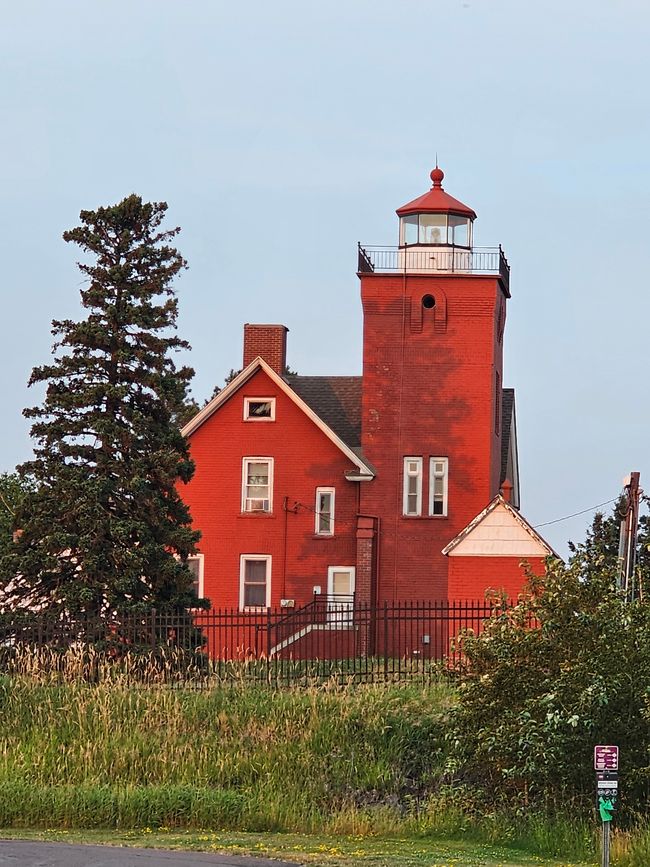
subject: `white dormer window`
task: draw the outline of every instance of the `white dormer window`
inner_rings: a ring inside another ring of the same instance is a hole
[[[248,457],[243,459],[242,486],[242,512],[249,513],[268,513],[272,511],[273,465],[273,458],[263,457]]]
[[[249,421],[275,421],[275,398],[265,397],[244,397],[244,420]]]

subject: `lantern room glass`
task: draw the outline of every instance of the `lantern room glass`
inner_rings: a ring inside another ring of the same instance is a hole
[[[470,247],[470,223],[469,218],[452,215],[450,214],[448,218],[448,243],[455,246]]]
[[[450,246],[470,248],[472,243],[472,220],[467,217],[443,213],[421,213],[402,216],[400,220],[400,246],[424,245],[429,246]]]
[[[408,215],[401,218],[401,231],[400,244],[403,246],[418,244],[418,226],[419,216],[417,213],[412,215]]]
[[[420,214],[419,227],[419,243],[427,245],[438,245],[446,243],[447,225],[447,214],[428,214]]]

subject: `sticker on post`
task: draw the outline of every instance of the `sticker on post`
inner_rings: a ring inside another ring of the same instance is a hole
[[[599,810],[601,821],[604,823],[609,822],[613,819],[614,805],[612,799],[600,797],[599,800]]]
[[[594,747],[594,768],[598,771],[603,771],[607,770],[612,771],[618,770],[618,766],[619,750],[618,746],[612,745],[598,745]]]

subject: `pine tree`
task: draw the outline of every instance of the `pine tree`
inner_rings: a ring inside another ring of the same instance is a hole
[[[589,577],[605,574],[616,576],[619,568],[619,539],[621,522],[624,518],[628,507],[626,496],[622,495],[617,501],[610,516],[597,511],[587,531],[585,541],[578,543],[568,542],[571,553],[571,562],[579,562],[584,576]],[[649,500],[644,495],[641,499],[641,513],[639,517],[636,551],[636,584],[645,596],[650,592],[650,516],[648,512]]]
[[[23,479],[16,473],[5,473],[0,473],[0,568],[4,557],[12,552],[13,548],[14,516],[19,509],[23,500],[33,488],[29,479]],[[12,578],[11,574],[0,573],[0,579],[4,585]]]
[[[174,422],[182,412],[193,370],[185,365],[177,369],[170,354],[190,347],[176,335],[177,301],[171,283],[187,263],[170,243],[180,229],[161,230],[167,203],[145,203],[134,194],[114,206],[81,212],[79,226],[63,234],[64,240],[78,245],[90,259],[77,265],[87,278],[80,300],[88,315],[80,321],[53,321],[54,355],[52,362],[34,369],[28,384],[48,386],[43,404],[23,411],[34,422],[35,458],[18,468],[22,477],[33,476],[37,486],[18,511],[15,526],[21,530],[12,558],[16,599],[75,613],[138,612],[154,606],[168,611],[197,603],[191,591],[191,576],[185,561],[193,551],[199,534],[192,530],[189,512],[178,493],[176,484],[190,480],[194,470],[186,442]]]

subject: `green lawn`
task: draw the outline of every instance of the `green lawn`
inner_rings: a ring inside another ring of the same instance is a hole
[[[255,855],[334,867],[351,867],[358,864],[367,867],[592,867],[596,862],[582,862],[548,859],[495,845],[449,840],[422,838],[383,839],[364,837],[333,837],[290,834],[262,834],[204,831],[185,832],[145,829],[135,831],[118,832],[108,831],[62,831],[58,830],[30,831],[11,829],[0,832],[1,838],[59,841],[144,847],[222,852],[228,854]]]

